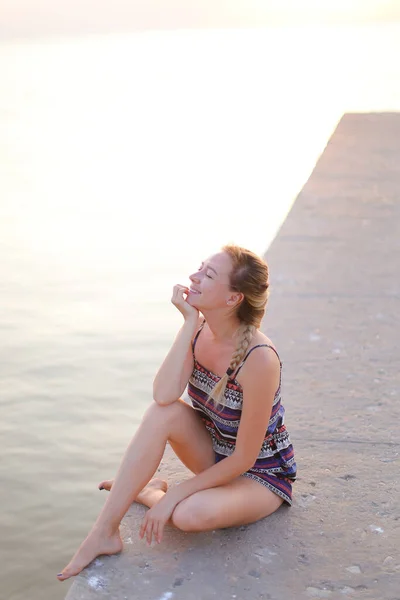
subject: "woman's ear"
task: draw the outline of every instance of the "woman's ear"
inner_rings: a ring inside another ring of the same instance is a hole
[[[240,304],[243,300],[244,298],[244,294],[242,293],[235,293],[228,299],[227,300],[227,305],[231,306],[235,306]]]

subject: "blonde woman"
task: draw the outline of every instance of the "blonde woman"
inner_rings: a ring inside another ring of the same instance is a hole
[[[281,403],[281,361],[272,343],[259,329],[268,298],[268,266],[262,259],[248,250],[235,246],[225,246],[222,251],[208,258],[190,278],[190,288],[180,285],[174,286],[172,302],[183,315],[184,322],[154,381],[154,401],[148,409],[124,456],[115,479],[102,482],[98,488],[111,491],[91,531],[70,562],[57,577],[62,581],[78,573],[99,555],[120,553],[123,545],[119,531],[120,523],[133,500],[149,507],[138,534],[150,544],[153,539],[160,544],[167,521],[184,532],[206,531],[252,523],[275,512],[283,502],[291,504],[292,486],[296,473],[293,450],[284,422],[284,409]],[[166,481],[152,478],[160,463],[167,441],[181,461],[192,471],[193,476],[168,490]],[[187,385],[191,406],[180,399]]]

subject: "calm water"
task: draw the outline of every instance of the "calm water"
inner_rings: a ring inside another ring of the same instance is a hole
[[[184,282],[207,254],[230,240],[264,253],[344,110],[400,110],[400,27],[371,28],[172,32],[4,43],[0,47],[0,256],[1,290],[0,430],[1,450],[0,477],[2,547],[0,551],[1,599],[57,600],[65,597],[69,584],[61,585],[54,579],[87,531],[105,498],[95,489],[99,479],[111,476],[151,397],[151,382],[182,320],[168,300],[173,283]]]

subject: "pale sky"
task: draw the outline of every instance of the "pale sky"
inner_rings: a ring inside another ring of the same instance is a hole
[[[113,32],[152,29],[248,27],[282,24],[315,23],[353,23],[391,21],[400,20],[400,0],[394,0],[0,0],[0,38],[27,36],[68,34],[92,32]]]

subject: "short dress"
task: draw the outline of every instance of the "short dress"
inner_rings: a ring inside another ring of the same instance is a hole
[[[232,454],[235,449],[236,440],[239,427],[243,401],[243,390],[236,378],[229,379],[225,392],[224,401],[226,405],[217,410],[212,400],[206,406],[206,402],[212,390],[220,378],[200,364],[195,357],[195,346],[199,335],[204,325],[204,321],[197,333],[192,344],[194,363],[194,368],[188,383],[188,392],[192,405],[203,421],[212,438],[213,447],[217,462]],[[260,483],[282,498],[287,504],[292,505],[292,484],[296,478],[296,466],[293,448],[284,421],[285,410],[281,402],[281,374],[279,385],[275,395],[268,427],[257,459],[252,468],[242,474]],[[250,349],[236,371],[236,377],[248,357],[257,347],[269,347],[277,354],[282,375],[282,364],[276,351],[273,347],[267,344],[261,344]]]

